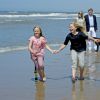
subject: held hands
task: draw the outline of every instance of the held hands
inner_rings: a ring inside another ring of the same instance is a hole
[[[58,53],[66,47],[66,45],[62,44],[60,48],[57,50],[52,50],[47,44],[46,47],[51,53],[56,54]]]
[[[59,50],[55,50],[54,53],[55,54],[59,53],[60,51]]]
[[[52,50],[51,52],[52,54],[56,54],[60,52],[59,50]]]

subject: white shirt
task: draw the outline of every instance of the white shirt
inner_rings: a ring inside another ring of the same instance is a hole
[[[94,23],[93,16],[89,16],[89,18],[90,26],[94,26]]]
[[[76,20],[77,22],[80,26],[84,26],[85,20],[81,18],[77,18]]]

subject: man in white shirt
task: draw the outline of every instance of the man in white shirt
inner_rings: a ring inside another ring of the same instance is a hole
[[[93,15],[93,9],[91,7],[88,11],[88,15],[85,16],[86,28],[86,29],[88,33],[88,35],[89,35],[95,38],[96,36],[97,26],[97,22],[96,17],[97,16]],[[90,40],[88,42],[89,46],[88,50],[89,49],[90,52],[92,49],[93,47],[96,52],[97,52],[99,47],[97,43],[97,45]]]

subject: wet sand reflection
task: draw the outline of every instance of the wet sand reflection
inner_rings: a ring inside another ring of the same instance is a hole
[[[35,93],[35,100],[45,100],[45,83],[39,81],[35,83],[36,90]]]
[[[88,58],[88,65],[87,63],[88,67],[88,78],[91,79],[95,79],[96,77],[95,78],[96,68],[96,62],[95,64],[96,60],[96,56],[94,52],[92,53],[88,53],[87,60]]]
[[[75,84],[72,84],[71,79],[70,81],[71,77],[67,76],[59,76],[63,74],[61,74],[55,78],[53,76],[49,78],[47,78],[47,82],[46,83],[40,82],[39,81],[35,83],[35,99],[33,100],[99,100],[100,96],[100,66],[99,68],[100,64],[100,52],[99,55],[95,55],[95,53],[87,53],[86,56],[86,66],[85,71],[87,71],[83,74],[85,74],[85,79],[86,80],[82,81],[77,80]],[[62,69],[61,71],[60,69],[60,73],[63,73]],[[49,86],[49,88],[47,87],[46,89],[45,85]],[[61,78],[58,77],[65,77],[63,78],[59,79]],[[65,74],[63,75],[66,75],[66,71]],[[67,85],[66,83],[67,81]]]
[[[84,91],[83,81],[80,81],[79,87],[79,91],[77,88],[75,85],[76,84],[73,84],[72,89],[72,100],[85,100]]]

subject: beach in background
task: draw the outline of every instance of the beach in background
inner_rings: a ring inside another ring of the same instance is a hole
[[[87,53],[86,58],[86,69],[89,69],[88,70],[85,76],[85,80],[83,81],[77,81],[74,86],[71,81],[71,60],[70,55],[69,44],[66,49],[59,54],[58,55],[54,55],[46,51],[45,58],[45,68],[47,79],[48,80],[44,83],[40,82],[35,82],[34,79],[34,67],[33,63],[30,58],[30,55],[27,49],[28,41],[29,37],[33,35],[33,31],[32,30],[34,26],[35,25],[39,25],[42,27],[43,31],[44,34],[47,39],[48,43],[53,49],[57,49],[64,40],[66,36],[69,32],[68,27],[69,27],[69,23],[73,21],[77,16],[77,14],[75,13],[45,13],[23,12],[0,12],[0,100],[98,100],[99,97],[100,99],[100,51],[96,56],[94,53],[90,54]],[[100,15],[98,12],[97,16],[98,26],[97,37],[100,37],[100,33],[99,29],[100,25]]]

